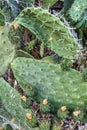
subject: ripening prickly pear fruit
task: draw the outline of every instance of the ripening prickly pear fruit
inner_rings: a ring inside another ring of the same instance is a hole
[[[66,106],[63,106],[58,110],[57,115],[60,119],[65,119],[68,115],[69,112],[68,111]]]
[[[27,113],[26,116],[26,120],[28,125],[33,128],[37,126],[38,124],[38,122],[36,116],[30,113]]]
[[[81,122],[84,117],[84,112],[82,110],[78,109],[74,111],[73,114],[73,119],[79,121],[80,120]]]
[[[40,111],[45,114],[45,113],[49,113],[50,111],[50,107],[49,103],[47,99],[44,99],[40,104]]]
[[[21,103],[23,107],[23,108],[28,109],[29,108],[31,103],[31,99],[24,96],[22,96],[21,99]]]

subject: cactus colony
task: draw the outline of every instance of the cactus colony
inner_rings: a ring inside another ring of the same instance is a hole
[[[67,108],[75,110],[73,113],[73,117],[76,119],[84,119],[84,111],[86,111],[87,105],[87,81],[87,75],[85,71],[83,71],[83,75],[79,72],[71,68],[72,63],[67,60],[69,59],[73,59],[78,49],[77,40],[69,32],[67,28],[59,18],[51,14],[47,10],[41,9],[43,8],[28,7],[21,12],[14,21],[10,30],[6,27],[1,27],[0,30],[0,76],[4,74],[8,67],[10,63],[15,77],[23,90],[26,94],[21,97],[15,89],[10,86],[7,82],[5,82],[3,78],[0,78],[0,101],[4,106],[7,112],[10,113],[10,117],[16,118],[17,122],[17,126],[22,125],[24,130],[45,130],[43,128],[50,129],[50,123],[48,122],[44,123],[44,119],[38,127],[38,122],[35,114],[31,111],[30,107],[32,98],[40,103],[39,110],[44,114],[50,112],[56,112],[58,116],[62,119],[67,117],[68,113]],[[15,36],[20,33],[16,31],[21,31],[22,27],[27,29],[34,34],[39,41],[45,46],[49,48],[54,52],[60,56],[66,57],[60,65],[58,60],[52,57],[44,58],[41,60],[35,60],[32,56],[28,54],[23,51],[18,50],[20,53],[16,56],[26,54],[28,58],[23,57],[19,57],[13,60],[15,53],[15,47],[13,43],[19,42],[19,45],[24,45],[21,41],[22,34],[19,41]],[[70,9],[67,9],[73,21],[77,21],[82,15],[85,10],[87,5],[87,1],[82,2],[82,0],[76,1],[78,0],[71,0],[69,5]],[[44,7],[49,7],[48,3],[44,2],[43,1]],[[8,125],[8,128],[16,130],[11,126]],[[16,23],[15,30],[13,30],[13,27]],[[56,125],[52,127],[56,130]],[[55,0],[50,1],[54,4]],[[83,9],[81,11],[80,9],[82,5]],[[21,30],[17,30],[19,26]],[[38,128],[29,128],[31,127],[36,127]],[[77,13],[73,12],[77,10]],[[12,32],[14,34],[12,37]],[[79,6],[79,2],[81,3]],[[87,122],[87,117],[86,120]]]

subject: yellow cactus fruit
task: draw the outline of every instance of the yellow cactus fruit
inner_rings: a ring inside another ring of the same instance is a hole
[[[43,105],[47,105],[48,103],[47,99],[44,99],[42,102]]]
[[[23,96],[21,97],[22,101],[26,102],[26,96]]]
[[[73,113],[74,116],[77,116],[82,112],[79,110],[75,111]]]
[[[59,109],[63,112],[65,112],[67,109],[67,107],[65,106],[63,106]]]
[[[32,115],[33,114],[27,113],[26,116],[27,119],[30,120],[33,118]]]

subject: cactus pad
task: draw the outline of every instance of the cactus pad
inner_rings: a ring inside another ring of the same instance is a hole
[[[24,117],[24,113],[21,105],[21,99],[20,101],[21,97],[15,89],[13,88],[1,78],[0,79],[0,97],[4,106],[9,113],[11,113],[11,115],[17,119],[20,119],[21,117],[22,121]]]
[[[14,22],[17,24],[21,25],[26,28],[34,34],[36,35],[36,38],[40,40],[44,45],[48,47],[53,51],[61,56],[63,56],[67,58],[71,58],[71,59],[75,56],[76,52],[77,49],[78,51],[78,47],[76,39],[74,38],[72,34],[69,33],[68,29],[61,20],[57,17],[51,14],[46,10],[43,9],[39,7],[37,8],[33,7],[29,7],[29,8],[24,9],[15,20]]]
[[[87,8],[87,0],[75,0],[71,7],[69,11],[70,16],[73,21],[78,21],[81,17],[84,12]]]
[[[0,27],[0,75],[4,74],[6,70],[7,69],[9,64],[12,60],[14,58],[15,52],[14,46],[13,46],[9,40],[8,35],[8,31],[10,30],[6,27],[2,27],[1,29]]]
[[[87,100],[87,83],[82,81],[82,74],[75,70],[71,69],[69,70],[71,71],[62,71],[60,65],[51,64],[47,62],[40,60],[31,59],[25,58],[16,58],[11,65],[13,71],[16,78],[23,89],[26,90],[26,86],[31,85],[32,85],[37,92],[37,94],[38,95],[34,96],[35,100],[39,101],[39,102],[45,98],[49,100],[53,106],[57,107],[60,105],[65,105],[69,107],[70,108],[80,107],[84,107],[85,109],[85,104]]]
[[[17,123],[18,126],[19,124],[23,126],[22,127],[26,128],[23,130],[27,130],[25,129],[30,130],[34,130],[32,129],[28,126],[27,127],[26,118],[26,113],[32,110],[28,109],[29,110],[23,109],[21,102],[21,95],[13,88],[6,82],[5,83],[4,79],[0,78],[0,98],[2,102],[2,103],[7,111],[11,116],[11,117],[16,119]],[[7,119],[9,117],[5,115],[4,115]],[[0,110],[0,115],[2,115],[2,113]]]

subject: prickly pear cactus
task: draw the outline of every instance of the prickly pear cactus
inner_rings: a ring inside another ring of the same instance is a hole
[[[81,17],[83,13],[84,13],[87,8],[87,0],[75,0],[71,7],[69,11],[70,16],[73,21],[78,21]]]
[[[7,111],[9,114],[10,112],[11,117],[16,119],[17,126],[22,125],[20,126],[25,128],[22,130],[27,130],[25,129],[30,130],[34,130],[32,129],[27,125],[26,120],[26,113],[30,111],[30,109],[26,110],[27,109],[23,109],[21,102],[21,97],[17,91],[13,88],[6,82],[5,83],[4,79],[0,78],[0,98],[2,102],[2,103]],[[7,117],[8,120],[8,116],[6,117],[6,115],[4,115],[6,120]],[[2,115],[2,113],[0,110],[0,115]]]
[[[62,71],[62,70],[60,66],[61,65],[57,65],[51,64],[47,62],[33,59],[23,58],[16,58],[11,65],[13,71],[16,78],[23,89],[26,90],[26,86],[30,85],[33,86],[36,91],[37,91],[37,95],[33,97],[35,98],[35,100],[39,101],[39,102],[44,99],[48,99],[53,106],[55,108],[59,106],[60,105],[65,105],[69,107],[70,108],[75,108],[76,106],[85,108],[85,104],[87,100],[87,83],[82,81],[82,75],[78,71],[71,69],[69,70],[71,71]]]
[[[0,30],[0,76],[5,73],[6,69],[7,69],[9,64],[13,59],[15,54],[15,50],[14,47],[9,40],[8,35],[8,31],[10,30],[6,27],[1,27]]]
[[[76,25],[77,28],[81,28],[79,27],[86,28],[87,26],[87,8],[84,13],[80,19],[79,20],[77,24]]]
[[[29,7],[29,8],[24,9],[15,20],[14,23],[19,24],[17,25],[21,25],[26,28],[34,34],[36,35],[36,38],[40,40],[44,45],[48,47],[53,51],[61,56],[68,58],[71,58],[72,59],[75,55],[76,54],[76,50],[78,50],[78,47],[76,39],[71,35],[73,34],[70,34],[67,28],[63,23],[64,22],[61,22],[59,18],[55,16],[50,14],[48,11],[43,9],[39,7],[37,8],[33,7]]]
[[[21,105],[21,100],[20,102],[21,97],[15,89],[14,89],[7,83],[1,78],[0,79],[0,97],[2,101],[2,102],[4,105],[6,109],[9,113],[12,113],[10,114],[18,120],[19,119],[20,121],[20,119],[24,121],[23,117],[24,119],[24,114],[23,109]]]

